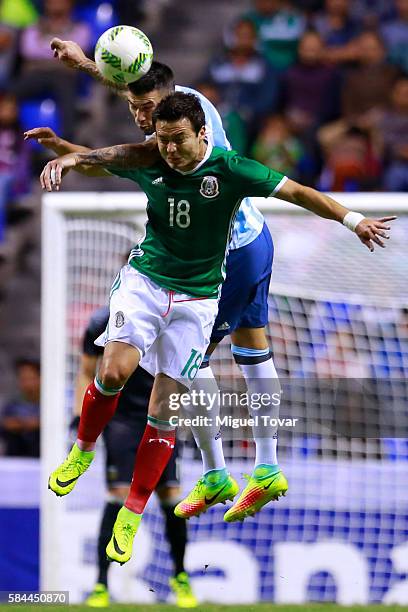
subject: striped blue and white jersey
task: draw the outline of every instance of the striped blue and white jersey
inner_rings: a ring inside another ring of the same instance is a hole
[[[264,218],[262,214],[256,207],[251,198],[246,197],[242,201],[236,217],[232,232],[229,250],[240,248],[249,244],[261,233],[264,222]],[[185,93],[191,93],[195,95],[199,98],[205,114],[206,126],[206,133],[209,141],[213,146],[217,146],[227,150],[231,150],[231,146],[224,130],[219,112],[209,100],[199,92],[191,88],[177,85],[175,90]]]

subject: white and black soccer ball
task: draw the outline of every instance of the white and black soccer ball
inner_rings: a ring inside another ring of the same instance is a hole
[[[95,49],[95,61],[97,66],[103,77],[115,83],[124,84],[130,83],[136,81],[146,74],[150,69],[153,58],[153,49],[149,38],[140,30],[134,27],[125,25],[119,25],[111,28],[105,31],[97,41]]]

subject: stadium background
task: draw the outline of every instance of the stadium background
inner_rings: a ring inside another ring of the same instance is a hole
[[[3,455],[8,449],[8,418],[22,406],[18,399],[15,359],[37,360],[40,353],[40,196],[36,175],[47,158],[39,148],[22,143],[21,129],[51,124],[61,135],[94,147],[133,139],[136,132],[125,105],[82,75],[78,80],[56,66],[51,54],[36,56],[36,27],[44,37],[76,38],[90,50],[100,32],[118,22],[140,25],[152,39],[157,58],[175,67],[177,83],[196,86],[218,104],[235,147],[321,189],[351,192],[382,191],[406,191],[408,173],[408,82],[404,77],[408,53],[408,2],[312,1],[206,2],[207,20],[201,2],[150,1],[144,4],[76,2],[71,25],[60,12],[70,11],[69,1],[53,0],[42,3],[0,2],[0,76],[2,92],[0,99],[0,209],[3,213],[0,249],[0,347]],[[266,511],[255,521],[225,529],[218,510],[191,525],[191,548],[188,561],[196,570],[194,583],[199,594],[213,590],[216,601],[244,601],[268,600],[408,603],[408,589],[404,583],[407,532],[404,475],[408,453],[406,440],[389,434],[373,442],[364,430],[360,438],[311,435],[282,441],[282,461],[286,460],[294,494],[276,509]],[[406,291],[403,281],[408,263],[394,245],[386,261],[387,285],[374,274],[382,263],[379,253],[368,291],[356,279],[351,291],[345,278],[329,287],[327,279],[302,266],[298,278],[287,277],[286,291],[271,296],[271,340],[279,372],[284,377],[331,377],[396,378],[400,384],[383,393],[393,416],[406,416],[407,328]],[[37,458],[1,457],[0,540],[5,549],[10,545],[10,533],[22,536],[15,555],[1,557],[0,590],[38,588],[38,525],[39,479]],[[169,569],[168,555],[160,543],[161,526],[153,505],[148,517],[144,545],[137,572],[122,574],[119,593],[147,601],[168,597],[164,576]],[[67,562],[81,565],[72,589],[78,599],[92,582],[92,532],[101,485],[95,477],[93,502],[95,510],[82,525],[81,543]],[[293,271],[297,244],[306,249],[305,231],[281,243],[290,254],[285,272]],[[72,175],[67,178],[65,190],[80,191],[101,189],[100,183]],[[251,456],[251,444],[236,440],[227,445],[232,458]],[[276,239],[290,231],[286,220],[271,219],[271,230]],[[313,236],[326,258],[328,243],[321,225],[313,227]],[[126,182],[106,179],[103,190],[132,190]],[[254,6],[276,10],[273,21],[253,14]],[[217,360],[220,372],[229,374],[227,347]],[[403,218],[395,243],[403,250],[407,224]],[[76,335],[90,312],[85,310],[78,319],[72,304]],[[35,429],[25,455],[35,455]],[[319,483],[315,489],[305,489],[305,476]],[[203,547],[210,570],[202,570]],[[293,571],[287,587],[278,581]],[[186,487],[195,475],[194,469],[183,481]],[[242,592],[242,575],[248,576],[246,592]],[[70,372],[74,371],[75,351],[71,351]],[[251,10],[250,21],[238,21]],[[298,559],[298,575],[290,558]],[[321,35],[302,34],[312,28]],[[80,529],[73,517],[72,531]],[[363,259],[359,276],[365,277]]]

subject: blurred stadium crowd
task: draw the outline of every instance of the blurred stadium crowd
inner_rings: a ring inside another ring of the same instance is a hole
[[[408,191],[408,0],[250,0],[238,3],[235,19],[224,25],[218,52],[208,51],[205,69],[199,71],[191,85],[202,91],[219,109],[234,148],[304,183],[329,191]],[[38,146],[23,141],[23,130],[46,124],[64,137],[92,146],[103,145],[99,129],[86,129],[87,121],[105,120],[100,108],[113,102],[84,75],[69,70],[53,58],[49,43],[53,36],[77,41],[91,58],[96,40],[104,30],[120,22],[140,26],[150,35],[149,26],[172,0],[137,1],[115,0],[0,0],[0,290],[10,276],[9,262],[21,246],[18,240],[9,245],[7,235],[21,235],[26,220],[32,213],[29,200],[45,155]],[[38,412],[26,405],[35,405],[31,388],[24,408],[13,400],[2,412],[1,423],[6,452],[10,444],[6,427],[13,428],[20,413],[26,416],[31,438],[29,455],[38,453],[38,441],[32,433],[38,426]],[[35,360],[16,364],[22,394],[26,396],[24,377],[28,370],[33,377],[39,368]],[[110,142],[115,142],[117,131],[114,121],[102,126]],[[157,59],[166,62],[166,57],[159,54]],[[184,3],[177,2],[179,11]]]
[[[301,0],[290,2],[279,0],[254,0],[252,9],[238,17],[225,34],[225,50],[210,60],[202,88],[221,109],[229,126],[231,140],[236,148],[304,183],[315,185],[324,190],[343,191],[380,190],[403,191],[408,188],[408,18],[408,0],[385,1],[381,0]]]

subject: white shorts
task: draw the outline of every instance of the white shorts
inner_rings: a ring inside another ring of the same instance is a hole
[[[103,347],[109,342],[115,341],[127,343],[138,349],[141,355],[140,365],[154,376],[159,373],[163,373],[190,388],[209,343],[212,329],[218,310],[218,303],[217,299],[195,298],[160,287],[156,283],[127,264],[121,270],[112,286],[110,302],[110,316],[106,331],[94,343]]]

